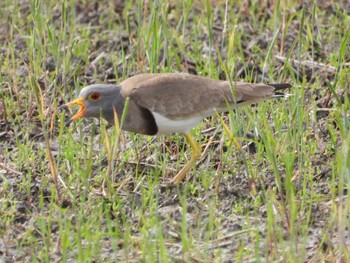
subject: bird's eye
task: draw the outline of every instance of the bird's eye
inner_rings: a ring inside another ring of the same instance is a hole
[[[92,100],[95,101],[96,101],[100,99],[100,93],[95,92],[93,93],[88,97]]]

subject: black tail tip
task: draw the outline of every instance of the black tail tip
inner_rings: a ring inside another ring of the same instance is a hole
[[[281,90],[287,89],[292,87],[291,84],[287,83],[282,83],[278,84],[269,84],[269,85],[274,87],[276,91]]]

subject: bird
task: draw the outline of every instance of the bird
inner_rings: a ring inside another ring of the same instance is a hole
[[[139,74],[126,79],[119,84],[95,84],[84,87],[80,92],[78,98],[59,107],[59,111],[74,106],[80,106],[79,111],[70,119],[75,120],[84,117],[91,117],[98,118],[102,116],[109,124],[115,124],[115,113],[120,121],[126,104],[127,105],[126,114],[121,128],[126,131],[150,136],[177,133],[182,133],[190,145],[192,150],[190,159],[170,182],[177,184],[183,180],[187,173],[196,163],[201,154],[201,148],[190,134],[190,130],[196,126],[204,119],[216,113],[227,112],[229,107],[235,108],[245,105],[254,104],[272,98],[288,97],[290,95],[279,91],[292,87],[289,83],[274,84],[235,82],[220,80],[184,73],[151,73],[147,74]]]

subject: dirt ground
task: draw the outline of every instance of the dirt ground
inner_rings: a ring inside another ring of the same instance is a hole
[[[0,61],[13,63],[11,67],[1,66],[0,121],[0,217],[0,262],[30,262],[35,258],[40,261],[45,261],[37,252],[46,241],[37,219],[58,216],[52,209],[54,185],[51,179],[50,161],[45,154],[45,135],[34,95],[26,93],[32,73],[28,68],[31,52],[28,48],[27,37],[14,30],[10,22],[0,24],[0,39],[3,44],[0,48]],[[221,154],[228,150],[221,140],[222,134],[212,129],[210,119],[200,133],[205,145],[211,137],[214,142],[209,147],[218,156],[212,156],[208,166],[206,158],[196,169],[219,169],[225,177],[215,180],[207,187],[197,184],[186,197],[187,221],[195,246],[195,250],[208,249],[210,257],[206,259],[201,253],[193,251],[186,258],[181,251],[183,245],[179,230],[183,217],[183,202],[177,188],[160,179],[158,184],[153,190],[157,195],[157,212],[163,231],[173,241],[167,245],[170,261],[181,262],[202,262],[214,260],[218,262],[233,262],[232,256],[241,250],[250,251],[259,250],[263,258],[271,251],[281,251],[280,260],[274,254],[273,261],[288,261],[282,248],[267,247],[275,241],[261,242],[259,248],[249,246],[251,236],[246,228],[247,220],[258,229],[262,239],[269,237],[268,233],[271,228],[267,221],[269,211],[264,205],[258,210],[254,204],[258,198],[265,199],[267,191],[278,188],[273,169],[262,169],[263,179],[254,181],[246,176],[238,160],[221,168]],[[286,12],[290,24],[287,36],[278,35],[274,55],[273,73],[277,76],[283,74],[288,54],[291,50],[289,65],[298,79],[292,79],[286,73],[284,81],[292,82],[297,90],[304,81],[304,105],[316,105],[318,109],[315,114],[314,126],[307,128],[305,140],[317,140],[318,154],[310,158],[311,162],[305,171],[295,171],[295,192],[301,191],[304,187],[299,179],[303,172],[310,177],[309,191],[314,191],[318,201],[313,204],[310,210],[299,218],[309,217],[307,230],[296,237],[304,245],[305,261],[331,262],[343,251],[338,248],[339,238],[350,249],[348,229],[340,234],[337,225],[329,223],[336,218],[333,205],[341,202],[346,196],[332,196],[337,189],[330,186],[337,185],[338,178],[334,178],[334,161],[342,140],[332,111],[338,102],[328,85],[336,80],[339,70],[329,59],[341,45],[337,38],[333,42],[315,37],[309,54],[303,53],[300,58],[297,48],[293,48],[300,35],[300,21],[298,16],[291,18],[293,13],[304,8],[306,17],[310,18],[314,6],[306,3]],[[52,117],[58,105],[65,103],[77,83],[86,85],[99,82],[114,83],[125,74],[125,64],[115,58],[125,57],[129,76],[140,73],[149,66],[138,47],[137,31],[140,26],[137,15],[137,6],[131,7],[123,1],[114,1],[107,8],[100,2],[87,3],[78,0],[75,5],[75,24],[90,26],[93,40],[89,48],[90,53],[87,60],[77,55],[71,57],[69,71],[56,64],[55,55],[48,52],[41,66],[43,74],[35,77],[44,98],[44,114],[47,121]],[[154,168],[155,157],[148,147],[150,143],[144,139],[145,146],[138,151],[139,160],[125,164],[123,171],[115,174],[115,182],[127,182],[118,189],[122,210],[114,209],[114,199],[104,195],[98,170],[108,165],[108,158],[93,157],[91,186],[95,191],[89,194],[93,204],[109,207],[110,218],[124,223],[119,228],[129,225],[133,244],[137,244],[142,235],[140,216],[147,216],[148,211],[134,210],[135,204],[143,205],[142,188],[148,186],[131,179],[136,168],[147,174]],[[262,65],[275,33],[263,25],[271,22],[275,1],[259,1],[261,10],[252,17],[252,1],[242,1],[241,5],[232,7],[239,20],[239,27],[244,33],[241,40],[243,59],[236,64],[236,79],[252,78],[255,82],[267,82]],[[193,43],[185,37],[184,44],[188,53],[178,52],[178,62],[169,61],[160,54],[158,61],[161,66],[173,65],[178,71],[199,74],[201,60],[193,60],[188,54],[195,51]],[[123,238],[118,241],[119,253],[111,249],[111,240],[107,238],[101,245],[99,260],[118,261],[149,261],[136,250],[125,259]],[[317,1],[319,27],[327,26],[327,18],[350,19],[339,17],[340,10],[347,10],[349,16],[350,6],[347,2]],[[159,138],[154,141],[153,151],[168,152],[171,171],[175,171],[179,148],[185,147],[183,139]],[[224,19],[220,11],[225,5],[221,1],[218,8],[215,0],[213,4],[213,47],[224,47],[223,39]],[[52,220],[49,232],[54,244],[48,261],[58,262],[63,260],[60,251],[60,225]],[[74,199],[79,200],[80,196],[70,196],[60,184],[61,199],[54,205],[71,211],[67,212],[73,222],[78,215],[72,210],[76,207]],[[54,158],[61,156],[58,135],[62,132],[57,124],[51,134],[51,153]],[[205,241],[201,221],[214,217],[216,226],[209,243]],[[167,9],[169,27],[176,27],[178,21],[172,15],[173,10],[179,6],[171,2]],[[120,25],[121,30],[115,33],[102,29],[109,18]],[[282,224],[281,236],[287,236],[291,227],[285,219],[276,217],[276,224]],[[76,137],[84,136],[88,142],[92,122],[87,119],[85,128],[77,132]],[[255,145],[243,143],[246,158],[255,158]],[[59,22],[62,16],[60,5],[54,5],[51,23]],[[346,101],[350,91],[338,87],[335,91],[341,102]],[[119,154],[133,146],[132,136],[125,134],[125,140]],[[30,16],[31,10],[26,0],[19,7],[22,17]],[[193,1],[194,14],[202,13],[200,1]],[[207,44],[208,35],[204,28],[197,38]],[[38,158],[23,160],[27,150],[29,156],[38,151]],[[247,254],[239,260],[246,262],[257,262]],[[238,202],[245,216],[232,210]],[[53,121],[59,123],[66,122],[65,129],[69,128],[71,124],[57,117]],[[73,263],[76,254],[73,250],[66,260]],[[219,67],[218,78],[225,79],[225,72]],[[202,44],[202,57],[207,56],[206,44]],[[192,30],[191,17],[184,33]],[[207,206],[211,202],[215,202],[215,213]],[[348,87],[349,81],[346,75],[343,87]],[[222,60],[226,59],[227,51],[222,50]],[[53,84],[63,88],[59,91],[54,90]],[[124,9],[129,8],[128,16],[122,13]],[[30,231],[30,237],[37,238],[35,242],[27,238]],[[347,257],[340,256],[340,262],[345,262]],[[330,125],[337,135],[330,134]],[[107,228],[107,223],[103,221],[101,228]],[[286,172],[281,167],[282,180]],[[220,249],[220,259],[214,255]],[[219,58],[214,58],[215,65],[219,64]],[[260,27],[255,27],[255,20],[259,21]],[[266,52],[256,52],[257,48]]]

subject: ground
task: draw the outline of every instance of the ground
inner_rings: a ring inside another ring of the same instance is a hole
[[[348,195],[350,169],[349,102],[349,68],[350,4],[346,1],[256,1],[241,0],[221,1],[60,1],[6,1],[0,4],[0,214],[0,262],[115,262],[350,262],[349,216],[350,202]],[[82,87],[94,83],[118,83],[130,76],[151,72],[183,72],[220,79],[270,83],[290,83],[293,87],[286,91],[292,95],[286,100],[274,100],[238,109],[206,119],[190,133],[202,145],[203,153],[195,168],[188,173],[184,182],[176,186],[168,182],[190,157],[191,151],[181,134],[152,137],[123,132],[98,120],[69,121],[70,112],[58,114],[57,107],[76,97]],[[238,140],[240,147],[233,143],[230,133]],[[223,127],[224,122],[230,128],[228,133]]]

